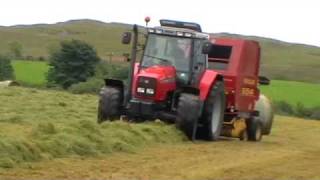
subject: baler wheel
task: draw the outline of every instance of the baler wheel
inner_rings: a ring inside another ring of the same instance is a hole
[[[225,98],[224,85],[223,81],[217,81],[214,86],[213,86],[210,94],[206,102],[205,107],[204,118],[207,133],[207,139],[211,141],[217,141],[220,136],[221,131],[224,119],[225,106],[226,102],[225,104],[226,99]]]
[[[248,141],[249,139],[248,138],[248,134],[247,130],[244,130],[241,134],[239,139],[241,140],[239,141]]]
[[[184,132],[189,139],[191,140],[195,140],[195,137],[197,128],[197,124],[199,116],[200,103],[199,100],[198,96],[192,94],[182,93],[179,98],[177,113],[176,127]]]
[[[262,139],[263,133],[262,124],[260,120],[258,118],[254,117],[250,119],[248,119],[247,124],[248,140],[251,141],[261,141]]]
[[[120,118],[121,95],[121,90],[117,88],[113,87],[105,87],[101,90],[100,95],[100,97],[98,107],[97,122],[100,123],[105,122],[103,121],[118,119]]]

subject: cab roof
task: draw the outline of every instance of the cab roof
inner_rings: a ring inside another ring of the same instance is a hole
[[[191,22],[176,21],[174,20],[161,19],[160,22],[161,26],[171,27],[178,28],[190,29],[198,32],[202,32],[201,26],[199,24]]]

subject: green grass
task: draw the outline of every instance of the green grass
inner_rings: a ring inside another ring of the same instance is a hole
[[[22,163],[45,160],[63,157],[78,156],[97,156],[121,151],[124,152],[133,152],[140,147],[147,145],[158,143],[167,143],[180,142],[184,140],[184,136],[172,126],[165,125],[160,122],[137,124],[131,124],[124,122],[119,122],[105,123],[99,126],[96,122],[97,97],[92,95],[73,95],[66,92],[35,90],[28,88],[0,88],[0,101],[2,105],[0,109],[0,168],[9,168],[14,167]]]
[[[274,101],[284,101],[294,106],[299,102],[303,104],[307,107],[315,107],[320,105],[320,85],[318,84],[298,82],[292,81],[272,80],[270,86],[261,86],[261,91]],[[20,82],[28,84],[41,86],[45,85],[46,81],[45,77],[49,67],[46,62],[32,61],[13,61],[14,69],[15,69],[16,79]]]
[[[16,80],[24,84],[39,86],[43,86],[45,85],[47,81],[46,79],[46,75],[48,71],[49,67],[47,62],[33,61],[26,61],[16,60],[12,62],[14,68]]]
[[[274,101],[284,101],[294,106],[299,102],[303,104],[307,107],[315,107],[320,105],[320,85],[318,84],[307,83],[291,81],[272,80],[270,86],[261,86],[261,91]],[[13,61],[14,69],[15,69],[16,79],[20,82],[28,84],[41,86],[45,85],[46,81],[45,76],[48,70],[48,66],[46,62],[32,61]]]
[[[319,107],[320,105],[320,84],[305,83],[301,82],[288,81],[272,80],[270,86],[261,86],[261,91],[274,101],[284,101],[294,106],[298,104],[299,102],[301,103],[305,106],[310,108],[315,107]]]
[[[127,31],[131,28],[130,26],[116,23],[106,23],[89,20],[80,20],[50,25],[42,25],[7,27],[0,27],[0,35],[1,39],[0,44],[0,53],[9,53],[9,42],[19,42],[23,47],[23,55],[26,56],[30,55],[36,58],[40,56],[47,57],[49,50],[57,47],[62,40],[78,39],[83,40],[94,46],[97,50],[99,56],[105,59],[109,59],[110,52],[114,52],[116,57],[125,52],[129,52],[129,45],[122,45],[120,42],[122,32]],[[249,39],[259,40],[262,50],[261,74],[267,76],[272,79],[311,82],[320,83],[320,70],[320,48],[313,46],[294,44],[279,41],[271,39],[222,33],[223,34],[214,34],[216,36],[239,37]]]

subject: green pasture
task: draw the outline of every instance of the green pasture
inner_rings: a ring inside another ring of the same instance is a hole
[[[320,105],[320,84],[299,82],[289,81],[272,80],[270,86],[261,86],[261,91],[274,101],[284,101],[290,104],[291,105],[297,105],[297,103],[301,103],[305,106],[310,108],[313,107],[319,107]]]
[[[47,62],[35,61],[28,61],[20,60],[16,60],[12,62],[13,68],[14,66],[15,76],[17,81],[22,83],[23,84],[33,85],[40,86],[44,86],[46,83],[46,75],[48,71],[49,67]]]

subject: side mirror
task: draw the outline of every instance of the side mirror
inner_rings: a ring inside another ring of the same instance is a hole
[[[262,85],[270,85],[270,79],[268,79],[268,78],[263,76],[259,76],[259,84]]]
[[[122,39],[122,44],[130,44],[131,40],[131,35],[132,37],[131,32],[125,32],[124,34],[123,32]]]
[[[205,54],[209,54],[211,50],[212,46],[213,45],[209,42],[204,42],[202,46],[202,53]]]

